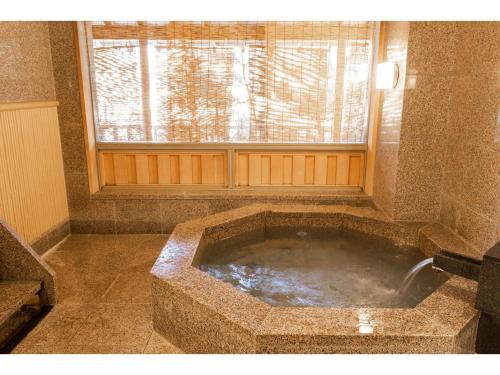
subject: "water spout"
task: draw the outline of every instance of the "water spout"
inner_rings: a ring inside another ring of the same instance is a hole
[[[433,263],[433,257],[423,260],[410,269],[410,270],[405,277],[403,281],[396,294],[396,295],[400,295],[406,292],[409,287],[413,282],[418,273],[425,267]]]

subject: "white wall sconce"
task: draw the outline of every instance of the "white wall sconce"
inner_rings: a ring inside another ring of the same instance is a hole
[[[399,76],[399,67],[397,63],[391,62],[385,62],[377,64],[376,88],[381,90],[392,89],[396,87],[398,82]]]

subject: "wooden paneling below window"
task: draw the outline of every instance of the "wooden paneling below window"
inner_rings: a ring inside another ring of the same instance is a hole
[[[361,187],[363,183],[364,165],[364,152],[337,151],[333,152],[236,152],[236,186],[344,186]]]
[[[100,152],[101,166],[101,185],[109,186],[120,185],[204,185],[227,186],[227,157],[225,152],[178,152],[158,151],[150,152],[132,151],[130,152]]]
[[[233,151],[220,150],[206,151],[159,151],[110,150],[99,152],[101,169],[101,185],[106,186],[131,185],[188,186],[201,186],[270,187],[274,186],[307,187],[327,187],[332,186],[363,187],[365,151],[357,151]],[[233,162],[228,166],[228,153],[231,153]],[[234,184],[229,184],[232,177]]]

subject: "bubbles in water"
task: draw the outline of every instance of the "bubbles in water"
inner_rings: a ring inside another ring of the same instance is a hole
[[[421,272],[411,288],[403,293],[397,293],[403,273],[425,257],[415,248],[398,248],[388,242],[379,243],[362,237],[342,235],[337,233],[327,238],[315,239],[313,234],[303,231],[296,231],[296,236],[268,239],[228,250],[218,251],[216,247],[211,249],[209,255],[198,268],[221,280],[274,306],[359,307],[413,307],[445,281],[438,273],[429,268]],[[370,334],[371,325],[360,320],[360,331]]]

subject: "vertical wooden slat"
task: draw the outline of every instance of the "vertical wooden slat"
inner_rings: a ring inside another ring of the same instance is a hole
[[[366,154],[364,153],[359,153],[360,160],[359,171],[359,185],[360,187],[364,187],[365,183],[365,177],[366,179],[365,172],[366,172],[365,168],[365,163],[366,157],[365,159]]]
[[[136,158],[136,166],[137,184],[142,184],[140,185],[148,184],[149,182],[149,175],[148,156],[144,154],[137,154],[135,160]]]
[[[345,153],[339,153],[337,157],[337,169],[336,184],[339,185],[347,185],[349,181],[349,154]]]
[[[204,184],[214,184],[215,182],[215,173],[214,156],[209,154],[203,154],[205,155],[201,155],[201,183]]]
[[[303,185],[305,180],[305,155],[297,154],[298,155],[293,155],[292,176],[292,181],[293,185]]]
[[[249,159],[249,185],[252,186],[257,186],[262,184],[261,169],[261,158],[260,154],[250,154]]]
[[[170,176],[171,173],[170,168],[170,159],[169,155],[165,154],[162,154],[158,155],[158,183],[161,185],[167,185],[171,183]]]
[[[192,178],[193,174],[192,169],[192,156],[189,154],[180,154],[179,157],[179,164],[180,180],[180,184],[192,184]]]
[[[264,154],[261,158],[261,178],[262,184],[270,184],[270,168],[271,160],[270,156]]]
[[[214,157],[214,180],[216,184],[225,184],[227,176],[226,177],[227,171],[227,169],[225,163],[226,163],[226,159],[225,155],[218,155]]]
[[[327,181],[327,155],[323,153],[324,154],[317,154],[315,155],[314,166],[314,184],[317,185],[326,185]]]
[[[348,184],[352,186],[359,186],[360,182],[360,172],[361,158],[358,156],[350,156],[349,159],[349,171]]]
[[[315,162],[315,157],[313,156],[306,156],[305,161],[305,174],[304,178],[305,184],[310,185],[314,184],[314,178],[315,170],[314,172]]]
[[[68,211],[58,119],[56,108],[52,104],[50,108],[24,108],[12,110],[0,109],[0,216],[18,232],[24,240],[30,243],[68,218]],[[100,160],[109,170],[107,177],[109,182],[113,182],[114,163],[112,153]]]
[[[237,164],[238,172],[237,170],[238,182],[238,186],[248,186],[249,184],[249,158],[248,154],[238,154]]]
[[[283,155],[276,154],[272,154],[274,155],[271,155],[270,165],[271,173],[270,181],[272,185],[282,185],[283,183],[284,176],[283,169]]]
[[[117,185],[124,185],[129,183],[128,174],[127,161],[127,157],[125,156],[127,155],[115,153],[117,154],[114,154],[113,161],[115,173],[115,181]]]
[[[283,184],[287,185],[291,185],[292,183],[292,156],[290,155],[285,155],[283,158]]]
[[[157,184],[159,183],[158,164],[158,156],[156,155],[148,155],[148,159],[149,177],[149,184]]]
[[[179,155],[170,155],[170,178],[171,184],[179,184],[180,182],[180,160]]]
[[[337,157],[335,156],[328,156],[327,159],[327,184],[330,185],[336,185],[337,165]]]
[[[111,153],[105,153],[103,154],[102,163],[104,171],[104,184],[109,186],[111,185],[115,185],[115,172],[113,162],[113,154]]]
[[[127,163],[127,176],[128,184],[137,184],[137,179],[136,160],[136,156],[134,155],[126,155]]]
[[[201,184],[202,180],[201,158],[201,156],[199,155],[192,155],[191,159],[192,169],[192,183],[195,184]]]

